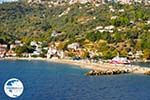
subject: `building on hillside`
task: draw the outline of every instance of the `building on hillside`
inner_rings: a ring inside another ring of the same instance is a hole
[[[69,3],[70,4],[80,3],[83,4],[89,3],[98,4],[104,4],[108,2],[106,1],[113,1],[111,0],[70,0]]]
[[[60,58],[64,58],[65,56],[63,51],[61,50],[57,50],[56,47],[49,47],[47,54],[47,58],[57,57]]]
[[[34,51],[33,51],[32,55],[38,56],[43,53],[42,50],[42,45],[43,43],[39,41],[38,42],[34,41],[31,41],[30,44],[30,46],[34,47]]]
[[[124,9],[120,9],[119,8],[118,12],[122,13],[126,11]]]
[[[80,44],[78,43],[73,43],[71,44],[70,44],[66,47],[69,49],[71,49],[76,50],[80,48]]]
[[[0,48],[7,48],[7,44],[0,44]]]
[[[53,47],[49,47],[47,54],[47,58],[51,58],[52,56],[56,56],[57,54],[57,50],[54,46],[54,49]]]
[[[10,45],[10,50],[11,50],[17,47],[17,45],[13,44]]]
[[[9,50],[6,54],[7,57],[16,57],[17,54],[12,50]]]
[[[0,58],[3,58],[5,56],[6,50],[7,49],[0,48]]]
[[[38,46],[38,45],[36,41],[31,41],[30,44],[32,46]]]
[[[56,37],[63,34],[62,32],[56,31],[55,30],[51,33],[51,37]]]
[[[5,44],[0,44],[0,58],[4,57],[7,51],[7,45]]]
[[[22,56],[25,57],[31,58],[32,54],[33,53],[22,53]]]
[[[121,57],[117,56],[113,58],[110,62],[112,64],[130,64],[130,61],[125,57]]]
[[[22,42],[19,40],[15,40],[15,41],[14,45],[19,46],[23,46]]]
[[[136,59],[139,59],[144,55],[142,51],[140,50],[141,51],[136,51],[135,56]]]

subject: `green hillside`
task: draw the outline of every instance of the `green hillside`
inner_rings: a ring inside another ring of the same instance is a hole
[[[97,7],[91,4],[79,4],[60,6],[53,7],[49,7],[41,5],[29,5],[25,3],[5,3],[0,5],[0,43],[5,43],[9,44],[14,43],[15,40],[20,40],[26,44],[33,40],[38,41],[44,42],[47,44],[51,42],[62,42],[62,46],[60,48],[66,50],[66,44],[77,42],[81,44],[82,48],[95,51],[99,53],[103,53],[103,58],[111,58],[117,55],[118,53],[123,56],[127,56],[129,51],[134,52],[141,50],[144,52],[144,58],[149,59],[150,57],[150,6],[134,5],[126,5],[114,4],[112,5],[108,4]],[[56,36],[51,36],[54,32],[60,34]]]

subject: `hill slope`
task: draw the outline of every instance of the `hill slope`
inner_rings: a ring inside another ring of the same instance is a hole
[[[91,4],[82,4],[66,5],[53,7],[49,7],[41,5],[33,5],[31,6],[25,3],[5,3],[0,5],[0,43],[5,42],[9,44],[14,42],[17,38],[25,43],[28,43],[33,40],[40,41],[45,41],[47,44],[53,41],[57,42],[59,41],[63,42],[68,41],[67,43],[80,42],[83,48],[87,48],[90,49],[89,44],[93,45],[91,49],[101,52],[107,51],[106,54],[110,53],[109,51],[119,52],[123,55],[126,55],[130,51],[134,52],[137,50],[141,50],[150,49],[150,26],[149,22],[150,14],[150,7],[143,6],[139,5],[124,5],[114,4],[113,6],[109,5],[102,5],[98,7],[94,6]],[[52,36],[53,33],[60,34],[57,36]],[[104,40],[106,42],[100,42]],[[93,44],[96,43],[97,45]]]

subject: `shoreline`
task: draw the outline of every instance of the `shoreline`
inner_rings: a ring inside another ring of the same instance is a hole
[[[32,58],[18,57],[8,57],[6,58],[1,58],[0,60],[26,60],[30,61],[33,60],[34,61],[35,60],[44,61],[57,63],[62,64],[66,64],[79,66],[81,68],[92,69],[96,70],[94,69],[98,69],[94,66],[90,64],[92,63],[87,63],[79,61],[76,61],[68,59],[50,59],[38,57],[34,58],[32,56]],[[86,67],[85,65],[86,63]]]
[[[126,69],[129,73],[138,74],[144,74],[148,72],[150,72],[150,68],[146,67],[141,67],[137,65],[126,65],[120,64],[114,65],[116,64],[102,63],[95,63],[87,62],[82,60],[76,61],[78,60],[62,59],[50,59],[38,57],[36,58],[31,57],[33,58],[17,57],[8,57],[6,58],[1,58],[0,60],[30,60],[28,61],[32,60],[36,60],[45,61],[57,63],[64,64],[75,65],[80,67],[80,68],[93,70],[96,71],[105,71],[103,72],[110,71],[118,70],[121,71],[126,71]]]

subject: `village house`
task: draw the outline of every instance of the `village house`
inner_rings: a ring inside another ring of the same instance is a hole
[[[7,50],[7,45],[5,44],[0,44],[0,58],[4,57]]]
[[[7,44],[0,44],[0,48],[7,48]]]
[[[38,55],[42,54],[42,50],[41,46],[37,45],[35,48],[35,49],[32,54],[33,55],[40,56]]]
[[[110,7],[110,12],[115,12],[115,9],[111,8]]]
[[[135,23],[132,19],[130,22],[130,25],[135,25]]]
[[[30,44],[32,46],[38,46],[38,45],[36,41],[31,41]]]
[[[59,57],[60,59],[61,57],[61,59],[65,57],[65,53],[61,50],[59,50],[58,49],[57,54]]]
[[[106,31],[103,29],[101,30],[97,30],[102,33]]]
[[[150,20],[149,21],[148,19],[147,24],[150,24]]]
[[[17,45],[13,44],[10,45],[10,50],[11,50],[17,47]]]
[[[0,58],[4,57],[4,55],[6,52],[6,50],[1,48],[0,49]]]
[[[62,34],[62,32],[56,31],[55,30],[51,33],[51,37],[56,37]]]
[[[96,30],[103,29],[103,26],[98,26],[94,29]]]
[[[111,25],[110,26],[106,26],[105,28],[106,30],[110,30],[115,28],[115,26]]]
[[[36,49],[38,50],[33,51],[32,55],[34,55],[38,56],[42,53],[41,49]]]
[[[94,50],[90,51],[92,50],[88,51],[89,53],[89,57],[92,58],[93,58],[100,55],[102,56],[102,53],[98,53],[97,50],[93,51]]]
[[[12,50],[10,50],[6,53],[6,57],[16,57],[17,54]]]
[[[109,6],[110,13],[111,12],[115,12],[115,8],[114,10],[113,6]]]
[[[69,8],[71,7],[67,8],[64,12],[57,16],[60,17],[64,15],[68,14],[68,13],[71,9]]]
[[[103,29],[99,29],[101,30],[97,30],[102,33],[106,31]]]
[[[143,53],[140,49],[140,51],[136,51],[135,56],[136,59],[140,59],[141,57],[142,55],[143,57]]]
[[[19,40],[15,40],[15,45],[18,46],[23,46],[22,42]]]
[[[135,58],[135,57],[133,53],[134,52],[129,51],[131,52],[128,52],[128,58],[131,59]]]
[[[138,3],[142,3],[142,0],[134,0],[134,2]],[[143,1],[144,1],[145,0],[143,0]]]
[[[49,47],[47,54],[47,58],[51,58],[52,56],[56,55],[57,51],[58,50],[54,47]]]
[[[82,58],[84,56],[85,52],[85,50],[81,49],[79,49],[73,52],[77,55],[77,56]]]
[[[49,47],[47,54],[46,53],[47,58],[57,57],[60,58],[64,58],[65,56],[63,51],[61,50],[57,50],[56,47],[50,46],[52,47]]]
[[[35,48],[32,54],[30,55],[34,55],[39,56],[41,53],[42,55],[42,42],[37,41],[39,42],[33,41],[31,41],[30,44],[31,46],[35,47]]]
[[[121,13],[124,12],[126,11],[123,9],[120,9],[117,11]]]
[[[80,48],[80,44],[78,43],[73,43],[71,44],[70,44],[66,47],[69,49],[71,49],[76,50]]]
[[[122,31],[122,29],[120,28],[116,29],[119,31]]]
[[[132,3],[131,0],[119,0],[117,1],[121,4],[131,4]]]
[[[22,56],[25,57],[31,58],[32,54],[33,53],[22,53]]]
[[[116,19],[119,17],[117,16],[113,16],[112,15],[111,20]]]
[[[112,25],[104,27],[104,31],[112,33],[113,31],[114,33],[114,30],[115,26]]]
[[[131,62],[125,57],[121,57],[117,56],[113,58],[110,62],[112,64],[130,64]]]

